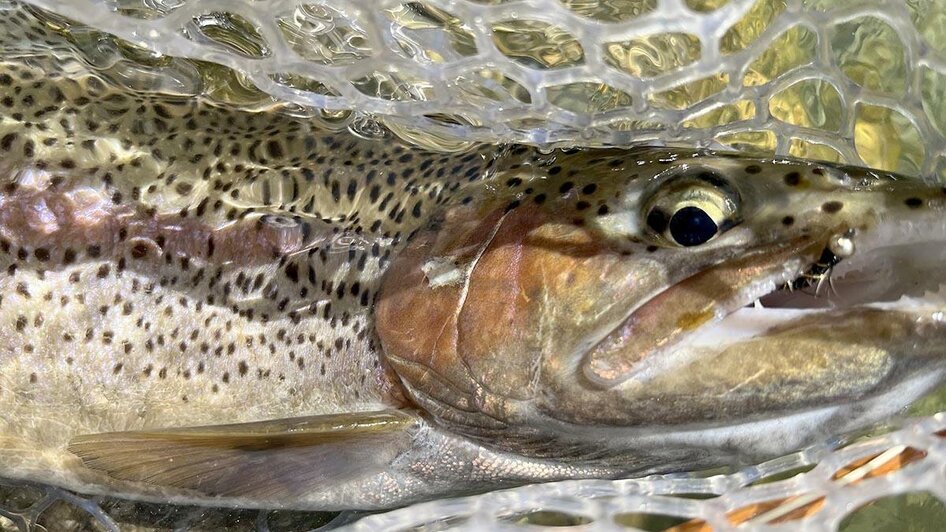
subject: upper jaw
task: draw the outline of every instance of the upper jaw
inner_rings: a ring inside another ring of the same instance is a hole
[[[860,306],[865,306],[910,312],[920,312],[931,309],[946,310],[946,218],[939,216],[884,221],[869,230],[854,231],[849,234],[854,251],[848,257],[840,258],[818,279],[811,281],[803,290],[795,290],[785,287],[756,300],[745,301],[756,311],[797,309],[795,310],[837,310]]]
[[[618,386],[630,380],[645,382],[677,367],[703,349],[719,350],[741,341],[766,335],[768,331],[788,326],[807,316],[822,313],[828,315],[858,308],[915,314],[926,321],[946,322],[946,219],[933,214],[926,216],[876,221],[871,227],[850,232],[846,226],[823,230],[807,244],[788,248],[774,244],[760,247],[756,252],[759,264],[770,263],[769,267],[759,267],[760,273],[730,292],[720,291],[725,297],[715,303],[712,318],[674,338],[647,335],[651,330],[642,328],[638,319],[636,330],[626,325],[648,312],[645,307],[677,291],[678,306],[700,308],[699,297],[706,287],[695,285],[696,275],[684,279],[634,311],[629,319],[611,334],[611,344],[620,343],[620,356],[615,349],[606,360],[601,354],[602,342],[586,355],[584,369],[591,382],[603,388]],[[820,268],[838,236],[849,237],[854,250],[844,257],[835,256],[828,268]],[[675,306],[654,304],[653,315],[674,314]],[[820,278],[799,284],[807,274],[824,269]],[[606,365],[616,360],[622,361],[624,366]],[[706,280],[718,283],[720,277],[713,275]],[[628,353],[645,353],[627,359]],[[630,331],[621,334],[622,327]]]

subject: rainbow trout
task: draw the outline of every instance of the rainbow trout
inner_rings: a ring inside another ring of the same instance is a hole
[[[249,507],[317,509],[384,508],[424,499],[537,481],[688,469],[775,455],[890,416],[942,380],[945,338],[943,278],[946,226],[944,189],[857,168],[679,149],[601,149],[543,154],[528,148],[487,148],[447,155],[319,131],[303,120],[109,88],[95,76],[68,76],[7,62],[0,72],[0,475],[82,491],[151,500]]]

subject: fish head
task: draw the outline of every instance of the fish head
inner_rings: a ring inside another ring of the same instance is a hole
[[[413,401],[436,420],[466,434],[526,453],[540,441],[574,441],[593,452],[630,445],[665,434],[720,433],[719,445],[756,446],[769,421],[792,418],[774,452],[806,442],[817,426],[849,429],[897,408],[939,380],[946,341],[946,295],[941,291],[946,250],[946,194],[942,188],[870,170],[785,159],[757,159],[704,152],[606,150],[564,154],[546,166],[497,170],[496,177],[445,209],[412,238],[387,271],[376,305],[376,328],[385,358]],[[841,408],[858,409],[849,422],[836,421]],[[739,443],[732,440],[733,427],[742,427]]]

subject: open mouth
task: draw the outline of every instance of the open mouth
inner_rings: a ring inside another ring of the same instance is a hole
[[[946,221],[932,218],[925,220],[893,221],[881,224],[878,228],[860,233],[852,231],[842,236],[850,247],[836,254],[837,245],[827,245],[816,262],[801,269],[797,277],[780,285],[774,290],[749,302],[745,309],[754,313],[796,310],[835,310],[867,305],[884,308],[909,311],[930,308],[946,309]]]
[[[634,377],[637,382],[656,376],[707,349],[713,350],[812,321],[813,316],[824,313],[826,321],[858,308],[910,315],[921,321],[946,322],[946,219],[925,216],[881,222],[871,228],[824,237],[824,243],[802,238],[783,243],[770,244],[679,281],[634,310],[631,315],[585,355],[585,375],[603,386],[615,386]],[[648,365],[628,353],[648,353]]]
[[[728,308],[733,311],[722,313],[719,319],[700,327],[684,337],[675,345],[675,355],[641,373],[640,378],[657,375],[687,363],[706,350],[718,352],[725,347],[792,330],[794,326],[822,322],[830,327],[836,321],[843,328],[846,313],[873,310],[891,313],[891,319],[916,322],[918,332],[921,324],[946,323],[946,219],[937,219],[932,216],[920,219],[888,221],[874,228],[850,234],[854,247],[846,257],[839,257],[827,244],[819,259],[811,263],[798,265],[793,271],[780,271],[755,280],[748,288],[741,290]],[[873,331],[862,331],[869,336]]]

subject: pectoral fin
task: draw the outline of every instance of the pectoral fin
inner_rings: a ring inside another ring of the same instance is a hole
[[[116,479],[196,491],[207,496],[275,498],[299,496],[311,490],[380,470],[411,444],[411,430],[416,424],[418,418],[398,410],[317,416],[229,425],[79,435],[70,442],[68,449],[80,458],[88,468],[106,473]]]

